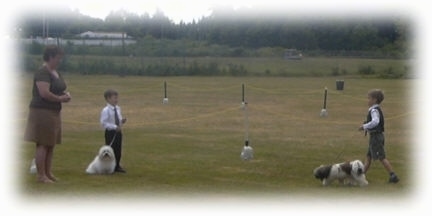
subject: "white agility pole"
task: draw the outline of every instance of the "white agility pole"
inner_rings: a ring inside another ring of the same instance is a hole
[[[167,90],[167,84],[165,80],[164,82],[164,95],[163,104],[167,104],[168,103]]]
[[[325,87],[324,96],[324,100],[323,109],[321,111],[320,116],[322,117],[326,117],[328,114],[327,109],[326,111],[327,97],[327,87]]]
[[[247,107],[248,103],[244,100],[244,84],[242,84],[242,107],[244,114],[245,135],[245,141],[244,146],[240,155],[243,160],[251,160],[253,157],[253,149],[250,145],[249,140],[249,127],[248,112]]]

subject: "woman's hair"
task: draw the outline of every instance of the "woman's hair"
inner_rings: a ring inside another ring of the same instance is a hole
[[[374,90],[370,90],[368,94],[370,97],[376,99],[377,104],[380,104],[384,99],[384,94],[382,90],[378,89],[372,89]]]
[[[60,48],[54,45],[50,46],[47,46],[44,51],[43,56],[43,60],[46,62],[50,60],[50,58],[52,58],[58,55],[64,55],[64,51]]]
[[[118,92],[112,89],[109,89],[105,91],[104,93],[104,97],[107,101],[108,98],[110,98],[115,95],[118,95]]]

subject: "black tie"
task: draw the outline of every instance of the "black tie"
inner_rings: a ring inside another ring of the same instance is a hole
[[[118,127],[120,123],[117,111],[116,107],[114,107],[114,111],[115,123]]]

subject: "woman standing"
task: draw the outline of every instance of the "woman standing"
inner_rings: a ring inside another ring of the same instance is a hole
[[[57,69],[65,52],[56,46],[48,46],[43,53],[43,59],[44,63],[40,69],[34,74],[32,94],[32,98],[29,107],[29,112],[26,130],[24,135],[26,141],[34,142],[36,145],[35,159],[37,171],[37,180],[44,183],[52,183],[57,181],[56,177],[52,174],[51,170],[53,154],[55,145],[61,143],[61,113],[62,103],[71,101],[71,97],[69,93],[65,92],[66,88],[66,84]]]

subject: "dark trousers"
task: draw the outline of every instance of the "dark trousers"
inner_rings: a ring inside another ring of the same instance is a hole
[[[112,141],[112,143],[111,148],[112,146],[115,155],[116,163],[116,168],[120,166],[120,162],[122,149],[122,133],[114,130],[105,130],[105,143],[106,145],[110,145]],[[113,137],[115,136],[115,138]],[[114,141],[113,139],[114,138]]]

